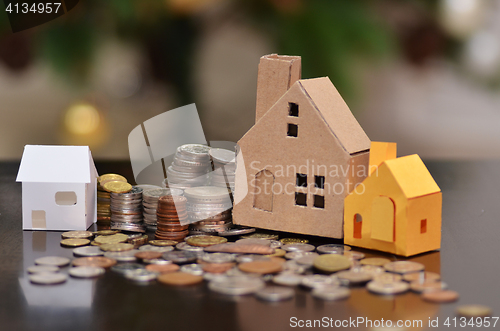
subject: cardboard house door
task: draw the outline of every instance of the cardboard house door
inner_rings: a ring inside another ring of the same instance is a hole
[[[384,196],[375,197],[372,203],[371,226],[371,238],[387,242],[395,242],[395,205],[392,199],[388,197]]]
[[[272,212],[273,204],[273,195],[274,175],[268,170],[264,169],[259,172],[255,175],[254,200],[254,208],[260,209],[265,211]]]

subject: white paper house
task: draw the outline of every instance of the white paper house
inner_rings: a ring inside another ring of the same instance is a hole
[[[85,230],[96,221],[96,193],[97,173],[90,150],[88,146],[54,146],[26,145],[24,151],[16,181],[22,183],[23,229],[42,230]]]

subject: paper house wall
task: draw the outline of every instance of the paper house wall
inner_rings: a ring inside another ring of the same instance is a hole
[[[344,244],[383,251],[404,256],[410,256],[440,248],[441,232],[442,193],[418,155],[413,155],[395,158],[395,144],[379,143],[374,142],[371,147],[370,168],[377,168],[361,184],[346,197],[344,209]],[[384,156],[391,158],[382,162]]]
[[[26,145],[24,151],[16,181],[22,182],[23,229],[42,230],[85,230],[96,221],[96,193],[97,173],[89,147],[85,146],[52,146]]]
[[[256,124],[238,141],[239,153],[243,156],[244,164],[237,162],[235,185],[235,205],[233,209],[233,222],[237,224],[281,231],[338,238],[343,238],[343,209],[345,196],[368,175],[368,164],[370,141],[328,77],[300,80],[300,58],[274,55],[262,57],[259,69]],[[273,105],[264,113],[261,108],[266,105]]]

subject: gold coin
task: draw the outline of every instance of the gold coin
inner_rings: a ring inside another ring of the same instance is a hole
[[[258,233],[254,233],[252,234],[241,236],[241,238],[246,238],[261,239],[276,240],[278,239],[278,235],[270,234]]]
[[[72,261],[73,266],[93,266],[105,268],[108,268],[116,264],[118,262],[114,259],[112,259],[100,256],[95,256],[97,257],[87,257],[77,258]]]
[[[258,261],[247,262],[239,264],[238,267],[241,271],[250,273],[265,274],[272,274],[280,272],[282,269],[282,263],[278,261],[274,261],[272,260],[268,261],[264,260],[261,261],[257,260]]]
[[[126,251],[130,250],[134,248],[134,245],[133,245],[129,243],[106,243],[108,244],[103,244],[99,246],[100,249],[104,251],[117,252]]]
[[[313,264],[314,267],[324,272],[331,273],[347,269],[349,269],[351,265],[351,261],[346,257],[341,255],[335,254],[325,254],[319,256],[314,259]]]
[[[460,306],[457,308],[457,312],[460,316],[469,317],[483,317],[490,316],[492,312],[491,308],[487,306],[474,304],[469,304],[471,305],[464,305]]]
[[[95,241],[91,241],[90,244],[90,245],[95,246],[100,246],[101,244],[97,242],[94,240]]]
[[[178,242],[173,240],[152,240],[148,242],[148,243],[154,246],[158,246],[162,247],[167,246],[172,246],[178,244]]]
[[[127,182],[127,180],[124,176],[116,174],[111,174],[104,174],[98,177],[99,184],[100,183],[104,181],[118,181]]]
[[[116,243],[123,243],[127,241],[128,240],[128,236],[124,234],[120,233],[115,234],[112,235],[98,236],[93,240],[99,244]]]
[[[221,244],[227,242],[227,239],[223,237],[204,235],[200,235],[196,236],[188,237],[186,241],[189,245],[201,247],[206,247],[211,246],[217,244]]]
[[[278,248],[277,248],[273,254],[265,255],[268,257],[281,257],[285,256],[287,252],[285,250]]]
[[[106,236],[116,234],[121,232],[118,230],[99,230],[92,233],[97,236]]]
[[[70,247],[76,247],[88,245],[90,242],[90,240],[86,239],[64,239],[59,243],[63,246]]]
[[[114,193],[126,193],[132,190],[132,185],[128,183],[119,181],[111,181],[104,184],[103,187],[106,191]]]
[[[184,286],[197,284],[203,282],[203,277],[187,273],[181,272],[173,272],[171,273],[163,273],[158,276],[157,280],[162,283],[169,285],[180,286]]]
[[[283,245],[287,244],[302,243],[307,244],[309,241],[305,239],[293,238],[283,238],[279,240]]]
[[[382,266],[392,261],[388,260],[390,259],[383,258],[379,258],[373,257],[371,258],[366,258],[361,260],[359,264],[363,265]]]
[[[86,239],[92,236],[93,235],[92,232],[88,231],[70,231],[66,232],[63,232],[60,236],[64,239]]]

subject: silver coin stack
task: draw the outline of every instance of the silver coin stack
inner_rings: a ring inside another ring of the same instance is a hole
[[[183,189],[200,186],[207,184],[207,173],[211,170],[211,166],[209,154],[209,147],[201,144],[189,144],[178,147],[171,165],[167,169],[167,178],[164,182],[165,187],[170,187]]]
[[[189,188],[184,191],[184,195],[187,199],[187,210],[190,226],[190,231],[197,232],[224,232],[232,226],[232,203],[229,190],[227,188],[210,186],[197,187]]]
[[[152,189],[144,191],[142,196],[143,198],[143,210],[144,224],[148,231],[156,231],[157,221],[157,215],[156,215],[158,204],[158,200],[161,196],[170,195],[176,195],[180,196],[183,195],[183,191],[180,189],[170,188],[160,189]]]
[[[110,193],[111,200],[110,204],[111,216],[111,221],[110,228],[112,229],[139,232],[146,232],[143,225],[142,202],[143,189],[139,187],[133,187],[132,190],[126,193]]]
[[[216,148],[211,148],[209,153],[212,160],[213,164],[214,171],[210,173],[212,186],[223,187],[229,188],[232,191],[234,191],[235,183],[235,172],[236,168],[235,157],[236,157],[235,152],[226,149]]]

